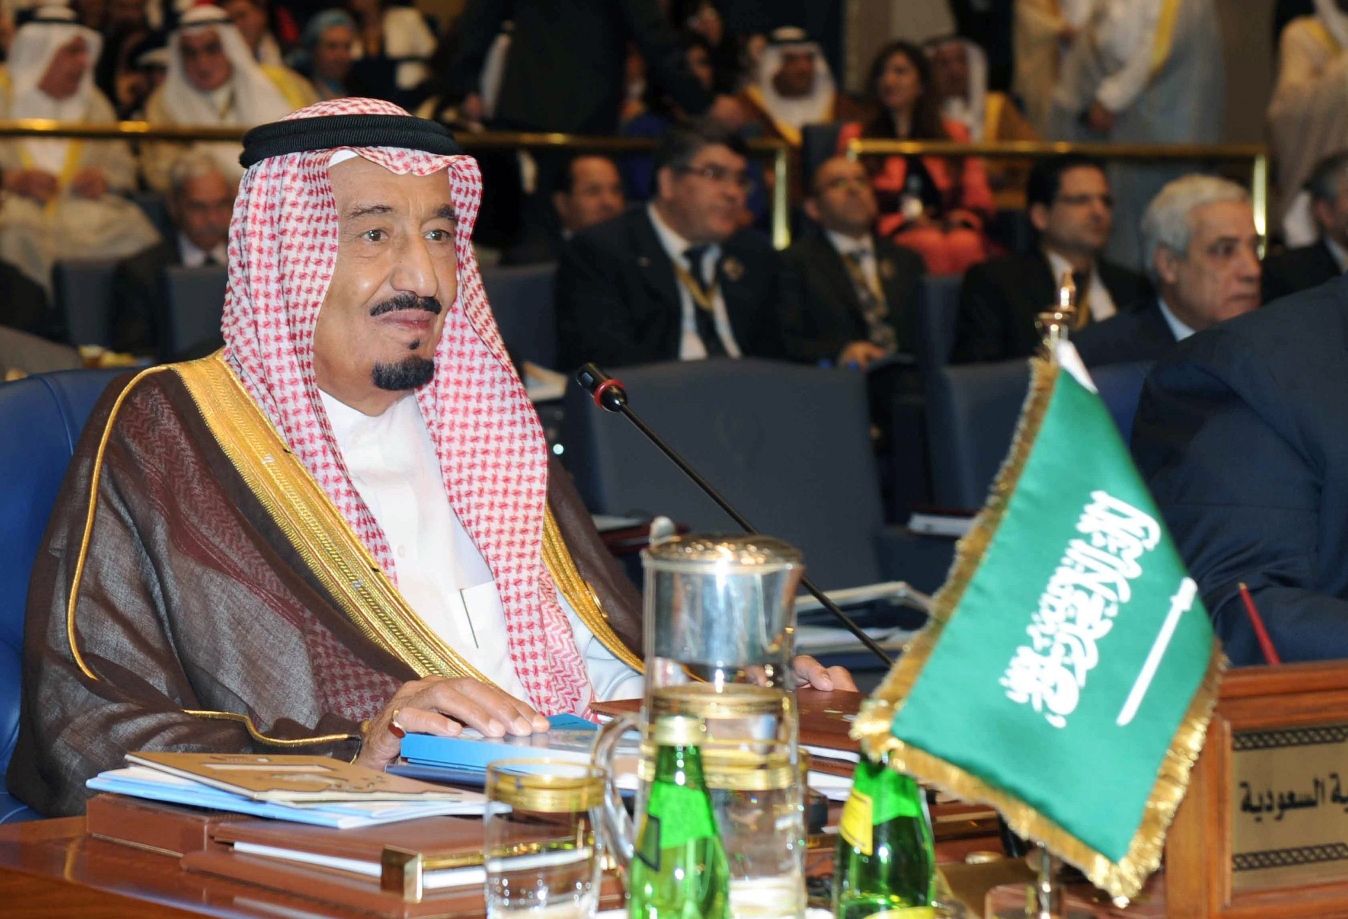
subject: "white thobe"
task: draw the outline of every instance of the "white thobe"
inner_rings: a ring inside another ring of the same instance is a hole
[[[449,503],[436,453],[416,399],[409,393],[379,416],[368,416],[321,392],[339,450],[356,489],[383,531],[394,559],[399,592],[422,620],[465,660],[497,686],[517,699],[529,700],[510,659],[505,614],[491,570]],[[558,596],[590,678],[594,699],[632,698],[642,694],[642,677],[619,660],[584,625],[559,590]]]

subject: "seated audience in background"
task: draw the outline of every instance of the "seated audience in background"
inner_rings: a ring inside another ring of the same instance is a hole
[[[279,67],[284,66],[280,44],[269,28],[269,18],[266,0],[222,0],[220,5],[228,14],[258,64]]]
[[[933,83],[941,103],[942,118],[962,124],[974,142],[1034,141],[1040,138],[1008,94],[989,90],[986,53],[976,43],[957,36],[947,36],[929,40],[925,45],[931,65]],[[986,170],[998,209],[1020,209],[1026,206],[1024,189],[1032,161],[999,159],[987,162]]]
[[[172,360],[178,356],[163,353],[157,326],[166,312],[163,297],[162,277],[165,269],[173,264],[194,267],[211,264],[223,266],[227,263],[227,236],[236,187],[209,152],[197,151],[186,154],[175,163],[170,171],[171,186],[167,198],[168,210],[176,231],[172,237],[136,256],[118,264],[113,283],[112,350]]]
[[[787,358],[813,364],[826,363],[865,370],[872,363],[912,351],[914,318],[923,264],[919,256],[872,232],[879,211],[863,165],[839,155],[823,163],[815,173],[804,209],[820,230],[806,233],[783,254],[782,297],[784,341]]]
[[[217,6],[196,6],[184,13],[169,40],[169,69],[165,82],[146,102],[146,120],[165,124],[251,127],[281,118],[314,100],[314,90],[302,77],[288,69],[258,64],[227,14]],[[168,191],[170,166],[185,151],[185,144],[156,140],[142,145],[142,166],[146,183],[155,191]],[[242,148],[238,142],[198,142],[191,147],[210,151],[234,180],[243,175],[238,160]]]
[[[1192,175],[1168,183],[1146,208],[1141,229],[1149,276],[1158,292],[1156,298],[1144,306],[1085,329],[1072,338],[1087,366],[1158,359],[1192,334],[1257,308],[1260,304],[1260,238],[1254,223],[1249,196],[1244,188],[1228,180],[1202,175]]]
[[[1056,303],[1060,280],[1065,272],[1072,272],[1078,289],[1078,302],[1086,308],[1079,314],[1083,323],[1107,319],[1120,311],[1141,305],[1150,292],[1143,277],[1102,259],[1101,254],[1110,235],[1113,221],[1113,200],[1102,162],[1075,154],[1040,159],[1032,169],[1027,186],[1028,214],[1039,241],[1034,251],[992,259],[970,269],[963,282],[952,359],[956,363],[996,361],[1029,356],[1038,349],[1042,337],[1036,325],[1037,315]]]
[[[1348,266],[1348,149],[1329,156],[1318,164],[1306,183],[1313,218],[1319,233],[1318,241],[1309,245],[1293,248],[1265,259],[1263,266],[1263,299],[1265,303],[1300,290],[1318,286],[1338,277]]]
[[[779,138],[799,148],[804,126],[856,120],[864,116],[861,108],[836,86],[833,76],[818,44],[802,28],[782,27],[771,32],[757,63],[756,78],[744,86],[740,93],[750,124],[757,125],[761,135]]]
[[[880,207],[879,232],[920,253],[930,274],[958,274],[987,257],[988,251],[983,226],[995,206],[982,159],[975,157],[898,156],[865,161],[873,165],[872,181]],[[969,134],[961,123],[942,120],[925,52],[910,43],[896,40],[883,48],[874,61],[866,85],[868,99],[876,110],[869,122],[845,125],[839,140],[839,153],[856,137],[897,139],[969,141]]]
[[[1277,79],[1267,110],[1267,133],[1274,160],[1276,186],[1283,191],[1277,222],[1270,220],[1270,226],[1280,226],[1287,245],[1297,247],[1312,244],[1318,235],[1305,186],[1317,163],[1348,146],[1348,61],[1348,10],[1334,0],[1318,0],[1311,15],[1298,16],[1284,27],[1279,38],[1276,68]]]
[[[728,356],[782,357],[778,296],[778,256],[766,239],[753,231],[738,229],[750,182],[744,142],[717,126],[676,127],[663,139],[655,157],[655,194],[648,206],[631,208],[621,216],[578,233],[564,250],[556,282],[560,365],[568,369],[589,361],[611,366]]]
[[[156,243],[160,236],[140,208],[117,193],[135,188],[135,162],[125,142],[84,140],[9,138],[0,140],[0,158],[5,196],[0,204],[0,258],[12,264],[45,288],[51,284],[51,267],[61,258],[115,258],[128,256]],[[76,22],[72,11],[49,6],[17,31],[8,60],[9,85],[0,92],[0,119],[48,119],[68,122],[109,123],[117,120],[110,104],[93,83],[92,69],[102,45],[98,34]]]
[[[315,14],[306,24],[301,39],[301,51],[296,57],[296,69],[310,80],[320,100],[324,101],[352,95],[348,84],[354,62],[353,49],[357,32],[356,22],[344,9],[329,9]]]
[[[1343,513],[1343,496],[1348,490],[1348,353],[1343,345],[1348,328],[1348,279],[1341,278],[1195,335],[1164,358],[1149,374],[1133,428],[1132,451],[1210,615],[1228,657],[1236,666],[1266,663],[1238,592],[1245,583],[1282,661],[1348,658],[1348,520]]]
[[[502,264],[518,265],[557,261],[567,241],[575,234],[589,227],[616,217],[622,213],[625,203],[621,176],[614,162],[606,156],[595,154],[582,154],[571,159],[564,171],[563,185],[551,194],[552,213],[542,215],[525,229],[522,239],[504,254]]]
[[[619,128],[619,133],[624,136],[659,139],[665,135],[674,124],[687,122],[688,116],[671,96],[661,91],[658,85],[643,81],[643,93],[635,105],[631,105]],[[709,46],[703,37],[696,33],[684,33],[681,38],[685,63],[697,83],[709,92],[713,88],[714,75]],[[634,200],[646,200],[652,191],[653,161],[649,154],[627,154],[622,160],[622,169],[627,196]]]
[[[646,62],[649,79],[662,86],[683,111],[694,117],[708,114],[733,129],[744,120],[740,104],[727,94],[714,95],[699,84],[686,66],[673,31],[664,20],[657,0],[623,0],[624,15],[615,15],[611,4],[552,0],[516,0],[508,5],[492,0],[469,0],[457,24],[458,41],[443,43],[432,68],[443,78],[442,96],[464,99],[460,112],[465,121],[484,121],[485,110],[479,88],[484,62],[508,18],[514,23],[510,47],[494,110],[494,121],[504,128],[610,135],[616,131],[623,102],[628,44],[634,44]]]
[[[436,39],[422,14],[415,6],[387,3],[382,0],[348,0],[347,8],[357,23],[357,34],[352,54],[358,62],[362,91],[395,102],[413,104],[420,101],[414,90],[431,75],[427,62],[436,49]]]

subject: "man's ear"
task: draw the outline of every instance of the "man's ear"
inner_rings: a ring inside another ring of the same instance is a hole
[[[1031,223],[1037,232],[1042,233],[1046,230],[1048,223],[1048,208],[1041,203],[1034,203],[1028,209],[1028,215]]]
[[[656,198],[668,200],[674,196],[673,186],[674,180],[674,170],[668,166],[663,166],[655,173],[655,187],[654,189]]]
[[[1159,245],[1156,249],[1153,256],[1153,262],[1158,275],[1166,284],[1173,285],[1178,283],[1179,264],[1181,260],[1170,248],[1164,245]]]
[[[803,210],[810,218],[816,222],[820,222],[820,214],[817,202],[814,198],[810,197],[805,199],[803,203]]]
[[[1335,220],[1334,210],[1332,204],[1328,202],[1312,200],[1311,210],[1317,229],[1323,234],[1327,228],[1333,227]]]

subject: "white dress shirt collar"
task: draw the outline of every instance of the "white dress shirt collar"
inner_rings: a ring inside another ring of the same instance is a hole
[[[187,267],[199,267],[205,263],[208,253],[194,244],[186,235],[180,232],[178,236],[179,251],[181,255],[183,265]],[[209,255],[221,266],[227,265],[227,245],[223,242],[210,250]]]
[[[1100,321],[1112,317],[1118,312],[1117,308],[1108,289],[1102,281],[1097,266],[1094,262],[1091,267],[1086,301],[1090,309],[1092,321]],[[1069,261],[1063,256],[1045,246],[1043,251],[1049,263],[1054,282],[1055,288],[1064,273],[1073,273],[1074,269]],[[1083,293],[1079,291],[1078,296],[1079,302]],[[1046,308],[1053,304],[1045,304]]]
[[[1348,270],[1348,252],[1334,240],[1326,235],[1321,238],[1336,264],[1339,272],[1342,273]]]
[[[1160,310],[1177,343],[1195,334],[1195,330],[1188,326],[1174,314],[1162,298],[1158,297],[1158,303]]]

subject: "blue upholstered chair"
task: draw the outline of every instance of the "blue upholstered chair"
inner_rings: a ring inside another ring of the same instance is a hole
[[[1110,411],[1125,443],[1130,445],[1133,423],[1145,380],[1154,362],[1144,361],[1105,365],[1092,369],[1091,374],[1101,397]]]
[[[167,315],[160,317],[160,357],[164,360],[179,359],[181,355],[198,350],[204,345],[218,340],[221,334],[221,322],[227,285],[227,269],[220,265],[204,265],[196,267],[174,265],[166,267],[161,282],[164,286],[163,305]]]
[[[954,346],[956,322],[963,276],[959,275],[927,276],[922,280],[916,318],[917,358],[924,375],[929,375],[947,364]]]
[[[632,407],[760,530],[801,548],[811,578],[823,589],[851,587],[883,581],[876,545],[884,531],[878,477],[871,449],[865,385],[861,374],[749,359],[663,363],[621,370]],[[600,513],[663,514],[702,533],[737,533],[740,529],[624,418],[599,410],[577,386],[569,387],[565,407],[567,463],[590,510]]]
[[[928,439],[930,447],[934,503],[941,507],[975,509],[983,506],[990,485],[1010,446],[1019,412],[1029,385],[1029,366],[1027,361],[1019,359],[1005,362],[939,367],[928,379],[927,402]]]
[[[482,273],[483,284],[503,339],[512,357],[518,362],[529,361],[546,368],[555,368],[557,357],[556,321],[554,287],[555,263],[484,269]]]
[[[78,259],[58,261],[53,268],[53,292],[55,305],[64,320],[68,340],[76,345],[100,345],[106,347],[111,345],[113,297],[112,283],[117,262],[112,259]]]
[[[0,775],[7,767],[17,740],[19,714],[25,605],[30,575],[58,491],[88,415],[108,384],[125,370],[92,371],[74,370],[33,376],[15,382],[0,384],[0,439],[0,478],[5,484],[0,502],[0,623]],[[0,791],[0,823],[31,819],[39,816],[8,794]]]

